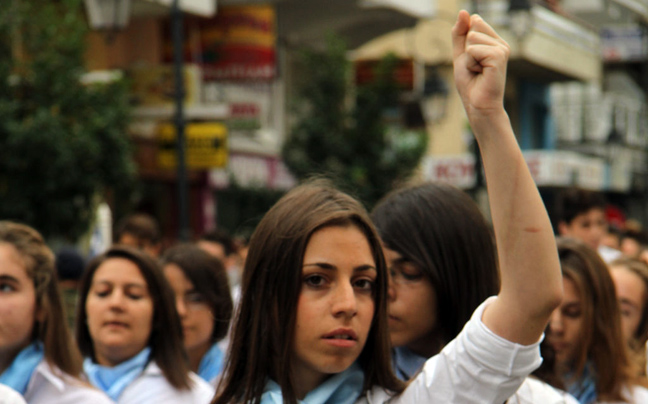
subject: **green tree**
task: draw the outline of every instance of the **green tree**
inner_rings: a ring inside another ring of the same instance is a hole
[[[376,69],[375,78],[371,83],[355,88],[349,82],[350,63],[346,57],[346,47],[339,38],[329,36],[325,53],[309,50],[303,52],[300,69],[306,73],[298,93],[297,122],[283,147],[282,156],[290,171],[300,179],[320,174],[330,176],[339,187],[352,193],[365,203],[369,208],[397,184],[410,176],[419,163],[427,148],[427,134],[424,129],[408,130],[402,125],[391,123],[385,118],[391,112],[398,110],[399,88],[392,76],[397,60],[394,56],[386,56]]]
[[[87,29],[81,0],[64,0],[45,2],[34,0],[6,0],[0,4],[0,218],[19,221],[34,226],[47,237],[56,237],[74,241],[88,229],[92,219],[97,196],[111,189],[122,195],[129,190],[134,178],[135,168],[126,131],[129,113],[128,90],[124,82],[118,81],[105,84],[82,84]]]

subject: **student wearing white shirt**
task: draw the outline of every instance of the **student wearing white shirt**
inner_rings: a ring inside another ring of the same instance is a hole
[[[6,384],[23,395],[28,404],[77,404],[83,402],[103,404],[111,403],[107,397],[81,379],[82,361],[78,350],[74,344],[68,329],[62,301],[56,280],[54,255],[37,231],[28,226],[6,221],[0,221],[0,384]]]
[[[114,247],[89,262],[81,282],[76,330],[78,346],[85,358],[84,369],[90,382],[119,404],[141,403],[162,404],[167,403],[202,404],[210,402],[214,389],[190,371],[182,342],[182,330],[174,302],[174,295],[158,264],[147,253],[128,247]]]
[[[624,338],[620,318],[620,312],[613,281],[605,263],[593,249],[577,239],[558,239],[558,251],[562,266],[564,293],[564,300],[552,315],[547,333],[546,342],[555,352],[555,372],[561,379],[567,390],[582,403],[627,403],[636,404],[648,402],[648,392],[646,379],[640,375],[641,370],[629,357],[628,346]]]
[[[444,183],[426,183],[406,187],[391,193],[377,204],[371,215],[383,243],[389,274],[388,308],[390,337],[393,348],[393,364],[396,375],[406,381],[415,377],[427,359],[439,353],[448,342],[456,338],[477,307],[490,296],[496,295],[499,289],[499,280],[496,247],[489,227],[475,202],[463,191]],[[570,402],[567,395],[540,381],[528,378],[508,403],[556,404]]]
[[[0,404],[26,404],[26,403],[20,394],[14,390],[9,387],[5,385],[0,384]]]
[[[218,344],[227,334],[233,309],[233,305],[227,276],[222,262],[196,245],[190,244],[180,244],[165,251],[161,258],[161,264],[165,275],[175,294],[176,307],[182,323],[184,344],[189,360],[191,370],[209,383],[214,385],[224,366],[225,354]]]
[[[461,11],[453,30],[455,81],[483,156],[498,243],[501,247],[502,289],[498,296],[479,306],[461,333],[437,355],[427,361],[422,370],[407,386],[392,374],[390,363],[387,305],[388,274],[379,237],[362,205],[351,197],[319,182],[305,184],[287,193],[262,219],[251,239],[243,277],[240,309],[235,320],[229,361],[213,404],[230,404],[243,402],[348,404],[353,403],[502,403],[515,392],[528,374],[540,364],[538,344],[550,314],[561,300],[560,270],[551,224],[519,148],[503,105],[503,98],[509,47],[481,17]]]

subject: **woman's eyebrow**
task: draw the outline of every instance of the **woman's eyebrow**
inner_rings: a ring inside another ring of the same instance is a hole
[[[328,263],[320,262],[315,262],[311,263],[307,263],[303,265],[303,267],[316,266],[322,269],[327,270],[337,270],[338,268],[334,265]],[[360,271],[375,270],[376,270],[375,266],[369,264],[365,264],[354,268],[354,272]]]
[[[17,283],[19,283],[19,280],[15,277],[10,275],[4,274],[0,274],[0,281],[7,281]]]

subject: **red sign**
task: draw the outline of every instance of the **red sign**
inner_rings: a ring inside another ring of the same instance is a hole
[[[247,6],[227,6],[219,7],[218,14],[212,19],[192,19],[187,21],[187,27],[185,47],[185,59],[202,67],[204,81],[268,80],[273,79],[276,74],[276,22],[275,11],[272,5],[249,5]],[[165,58],[168,63],[172,60],[172,49],[170,37],[165,45]]]

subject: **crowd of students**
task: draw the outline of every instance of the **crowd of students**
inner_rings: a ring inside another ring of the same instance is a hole
[[[228,263],[232,248],[214,233],[193,244],[180,244],[161,253],[154,223],[144,216],[118,226],[117,244],[85,265],[82,276],[71,289],[77,292],[75,322],[69,328],[57,279],[55,257],[36,230],[20,224],[0,220],[0,403],[180,403],[195,404],[274,403],[339,404],[364,403],[648,403],[645,348],[648,337],[648,270],[642,262],[616,256],[609,268],[597,251],[599,245],[586,237],[590,211],[574,211],[560,222],[559,232],[566,237],[556,240],[550,219],[525,163],[503,105],[509,46],[481,17],[461,11],[452,32],[455,82],[482,155],[490,201],[492,229],[468,195],[446,184],[426,184],[406,187],[389,194],[369,214],[358,201],[322,180],[312,180],[293,189],[268,211],[251,237],[243,271]]]

